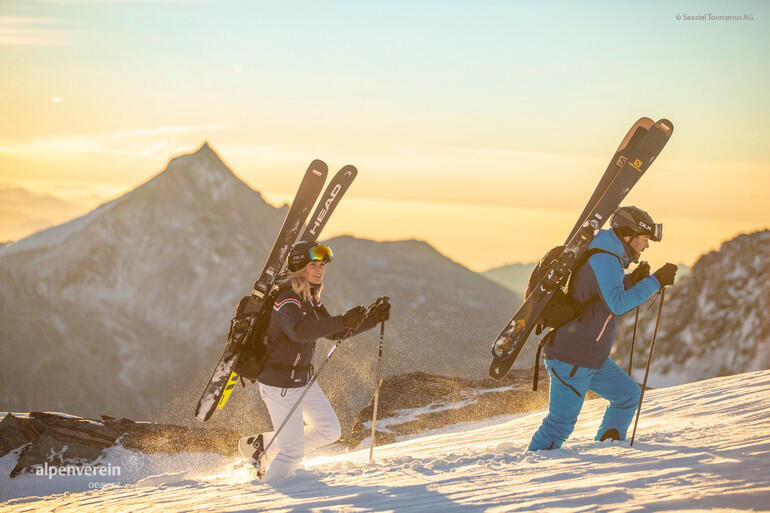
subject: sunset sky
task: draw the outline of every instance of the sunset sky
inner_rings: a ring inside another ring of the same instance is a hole
[[[359,177],[328,227],[326,236],[344,233],[380,240],[420,238],[474,270],[537,258],[566,236],[625,132],[638,117],[669,118],[676,127],[670,143],[626,201],[648,210],[664,227],[665,239],[651,248],[648,259],[654,264],[670,261],[688,263],[733,235],[770,226],[770,4],[759,2],[590,2],[326,2],[63,0],[58,1],[0,0],[0,241],[21,238],[46,224],[63,222],[129,190],[161,171],[171,156],[194,150],[207,139],[239,177],[277,203],[288,199],[312,158],[323,158],[333,170],[350,163],[359,167]],[[727,15],[753,18],[730,21],[712,18]]]

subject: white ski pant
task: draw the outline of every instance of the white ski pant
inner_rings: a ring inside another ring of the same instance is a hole
[[[270,462],[265,478],[268,481],[280,479],[291,475],[301,462],[306,452],[337,441],[341,435],[340,423],[328,399],[316,381],[311,387],[302,401],[269,449],[265,459]],[[305,388],[281,388],[259,383],[260,394],[267,407],[274,430],[279,428]],[[265,445],[269,443],[274,436],[274,432],[263,433]]]

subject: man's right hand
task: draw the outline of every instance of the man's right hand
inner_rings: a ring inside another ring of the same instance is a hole
[[[671,263],[666,263],[656,271],[653,274],[660,284],[661,288],[666,286],[673,285],[675,277],[677,270],[677,266]]]

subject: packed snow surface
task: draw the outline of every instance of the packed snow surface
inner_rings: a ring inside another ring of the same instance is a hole
[[[12,499],[2,505],[4,511],[88,510],[101,511],[431,511],[605,511],[770,511],[770,371],[760,371],[647,392],[634,447],[625,442],[593,442],[606,402],[597,400],[586,402],[574,434],[561,450],[533,453],[525,451],[530,438],[544,416],[544,412],[494,419],[482,426],[408,440],[375,449],[375,463],[368,463],[368,450],[311,458],[297,475],[283,482],[270,484],[255,480],[248,466],[236,460],[199,457],[194,463],[177,458],[164,469],[158,469],[158,460],[149,455],[146,475],[133,474],[131,484],[112,485],[96,490]],[[28,496],[51,493],[47,479],[35,476],[7,479],[8,455],[0,460],[3,474],[0,491],[13,494],[14,487],[25,487]]]

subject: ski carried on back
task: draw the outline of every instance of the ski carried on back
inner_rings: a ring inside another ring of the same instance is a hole
[[[267,299],[290,248],[295,240],[318,196],[325,181],[328,169],[325,163],[319,160],[314,160],[307,169],[293,202],[288,212],[259,278],[255,281],[251,294],[240,301],[232,321],[224,351],[195,409],[195,417],[203,421],[208,420],[213,413],[228,383],[231,372],[237,361],[241,348],[255,331],[264,329],[264,319],[269,312],[265,308],[268,304]]]
[[[536,324],[538,317],[556,290],[565,284],[575,264],[603,225],[662,150],[673,132],[673,126],[670,121],[663,119],[654,124],[650,118],[641,118],[633,125],[624,138],[593,194],[567,239],[563,250],[546,268],[543,279],[526,298],[522,305],[492,345],[492,360],[488,374],[497,380],[503,379],[512,366]]]
[[[235,370],[243,358],[243,350],[245,343],[258,344],[263,342],[275,293],[274,287],[292,244],[297,240],[297,234],[307,218],[307,214],[315,202],[326,175],[326,165],[320,161],[316,161],[309,167],[308,174],[312,169],[324,171],[321,179],[305,187],[308,177],[307,173],[302,183],[263,271],[260,277],[254,284],[252,295],[244,297],[239,304],[232,324],[225,351],[196,409],[196,417],[205,421],[213,414],[214,409],[223,409],[239,379],[239,375]],[[325,190],[300,239],[315,241],[323,229],[333,211],[357,174],[355,166],[348,165],[342,168],[334,177]],[[292,214],[297,204],[297,216]],[[229,346],[233,346],[233,351],[228,351]],[[290,225],[291,231],[284,230]]]

